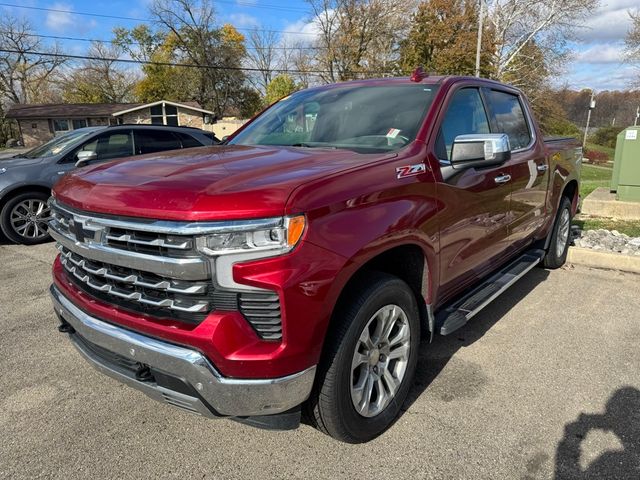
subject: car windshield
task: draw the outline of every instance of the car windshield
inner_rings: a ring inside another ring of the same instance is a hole
[[[403,85],[367,86],[342,86],[326,89],[311,89],[296,93],[279,101],[257,118],[228,143],[237,145],[275,145],[312,148],[342,148],[364,153],[395,151],[405,146],[415,139],[424,117],[437,90],[437,86],[411,83]]]
[[[56,137],[42,145],[20,155],[20,157],[33,159],[35,158],[50,157],[58,154],[67,148],[67,147],[74,146],[84,138],[90,134],[95,132],[95,129],[78,129]]]

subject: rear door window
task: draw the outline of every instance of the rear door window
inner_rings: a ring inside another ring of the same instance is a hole
[[[98,138],[82,146],[82,150],[95,151],[97,156],[97,161],[106,160],[115,158],[126,157],[133,155],[133,144],[131,130],[119,130],[100,135]]]
[[[519,96],[505,92],[496,90],[490,90],[487,93],[488,104],[496,123],[497,133],[504,133],[508,135],[512,151],[527,147],[531,142],[532,138],[530,130]]]
[[[455,92],[449,104],[444,118],[442,122],[436,144],[436,154],[441,161],[449,162],[453,143],[456,137],[460,135],[473,134],[485,134],[490,133],[490,129],[487,115],[478,88],[464,88]]]
[[[147,129],[143,130],[135,130],[135,136],[136,142],[135,142],[137,154],[145,154],[183,148],[182,147],[180,140],[173,132],[166,130],[158,130]]]

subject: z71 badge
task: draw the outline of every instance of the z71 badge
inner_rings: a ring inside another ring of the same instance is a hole
[[[398,167],[396,169],[397,178],[399,179],[411,176],[415,176],[426,172],[426,165],[422,163],[418,164]]]

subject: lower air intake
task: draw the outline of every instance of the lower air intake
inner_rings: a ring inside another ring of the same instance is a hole
[[[253,327],[261,338],[268,340],[280,340],[282,337],[282,329],[281,312],[279,296],[275,293],[255,293],[241,293],[239,296],[239,306],[241,312]]]

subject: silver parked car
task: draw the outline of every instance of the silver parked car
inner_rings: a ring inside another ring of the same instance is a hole
[[[47,203],[52,186],[65,174],[75,168],[113,159],[169,150],[219,144],[219,140],[211,133],[194,128],[151,125],[120,125],[81,128],[56,137],[48,142],[25,153],[11,158],[0,160],[0,227],[5,236],[13,242],[31,245],[49,240],[48,227],[50,213]]]

